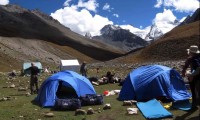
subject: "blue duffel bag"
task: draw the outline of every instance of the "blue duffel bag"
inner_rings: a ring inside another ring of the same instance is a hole
[[[73,98],[71,99],[56,99],[54,107],[55,110],[74,110],[82,108],[81,107],[81,101],[78,99]]]
[[[91,105],[99,105],[103,104],[103,95],[98,94],[100,95],[92,94],[87,94],[85,95],[80,97],[81,103],[82,106]]]

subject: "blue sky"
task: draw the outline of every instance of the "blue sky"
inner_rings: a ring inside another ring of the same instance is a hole
[[[0,0],[0,4],[4,5],[7,4],[17,4],[25,8],[30,9],[38,9],[45,13],[50,15],[59,21],[64,25],[70,28],[74,31],[83,35],[87,32],[89,32],[93,35],[98,35],[100,30],[104,25],[109,24],[117,25],[122,26],[127,26],[123,28],[132,29],[140,29],[142,30],[150,26],[154,23],[159,21],[160,23],[163,21],[168,22],[168,23],[176,19],[180,20],[188,15],[192,14],[199,6],[199,0]]]

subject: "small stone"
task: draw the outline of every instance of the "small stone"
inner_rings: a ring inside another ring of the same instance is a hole
[[[50,113],[46,113],[45,116],[46,117],[54,117],[54,113],[48,112]]]
[[[127,114],[129,115],[133,115],[138,114],[138,108],[127,108]]]
[[[15,88],[15,86],[16,85],[12,84],[11,83],[10,88]]]
[[[20,87],[19,86],[18,91],[26,91],[26,88]]]
[[[105,104],[103,108],[103,110],[111,109],[111,105],[108,103],[109,104]]]
[[[86,113],[86,111],[82,109],[78,109],[75,111],[75,115],[85,115]]]
[[[30,92],[29,92],[28,92],[25,94],[27,97],[32,95],[31,94]]]
[[[2,99],[3,101],[7,101],[7,97],[3,97]]]
[[[130,101],[123,101],[123,106],[132,106],[132,102]]]
[[[92,108],[88,108],[87,114],[90,115],[95,113],[95,112]]]

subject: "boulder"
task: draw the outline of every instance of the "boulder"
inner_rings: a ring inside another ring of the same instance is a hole
[[[75,117],[77,115],[85,115],[86,113],[86,111],[82,109],[76,109],[75,113]]]

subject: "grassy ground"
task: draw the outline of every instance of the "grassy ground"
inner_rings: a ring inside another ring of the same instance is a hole
[[[25,94],[30,91],[29,90],[25,91],[18,91],[19,86],[25,87],[29,87],[29,77],[26,77],[18,76],[14,79],[9,79],[8,80],[7,75],[0,73],[0,98],[6,97],[10,97],[10,100],[6,101],[0,101],[0,120],[11,120],[9,119],[18,120],[42,120],[46,119],[55,120],[133,120],[131,119],[138,120],[146,120],[143,116],[140,111],[139,111],[137,115],[127,115],[126,112],[127,106],[122,106],[122,102],[117,100],[117,95],[110,96],[106,97],[104,97],[104,103],[110,103],[112,107],[110,110],[103,110],[103,105],[89,106],[85,106],[81,108],[85,110],[86,110],[90,107],[96,110],[100,108],[101,109],[101,113],[97,113],[92,115],[84,115],[76,116],[74,115],[75,111],[55,111],[49,108],[40,108],[42,107],[36,105],[31,102],[36,96],[37,95],[32,95],[27,97]],[[173,109],[169,109],[169,110],[174,116],[175,117],[169,119],[181,120],[185,119],[192,120],[198,120],[199,118],[199,112],[198,110],[189,112],[178,110]],[[118,86],[118,84],[106,84],[108,85],[96,86],[95,85],[95,89],[98,94],[102,94],[104,90],[110,90],[121,89],[121,86]],[[40,84],[49,76],[45,74],[43,74],[39,77],[40,79]],[[44,114],[48,112],[52,112],[55,116],[51,118],[46,118]],[[103,75],[106,71],[108,69],[104,68],[106,69],[100,70],[99,76]],[[89,74],[90,72],[90,76],[94,75],[96,71],[94,70],[96,69],[90,69]],[[7,88],[5,87],[12,85],[10,84],[15,84],[15,88]],[[123,72],[124,76],[130,71],[128,70],[124,70]],[[114,69],[110,71],[114,71],[117,69]],[[134,105],[130,107],[137,107]]]

